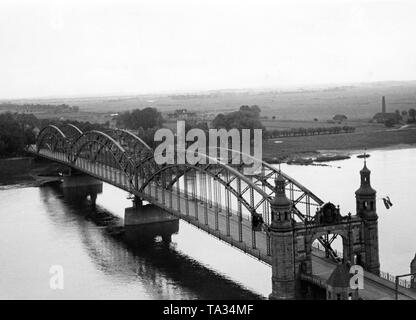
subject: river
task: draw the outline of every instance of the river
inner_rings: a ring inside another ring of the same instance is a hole
[[[132,247],[105,232],[108,224],[121,224],[125,208],[132,206],[127,193],[105,183],[102,194],[98,195],[96,211],[84,204],[68,204],[54,187],[33,188],[10,185],[0,187],[0,299],[249,299],[266,298],[271,291],[271,268],[188,224],[181,220],[178,234],[173,235],[170,245],[157,241],[147,248]],[[416,176],[415,172],[416,148],[370,150],[371,157],[366,161],[372,173],[372,185],[377,191],[377,208],[379,216],[379,238],[381,269],[396,274],[409,272],[409,263],[416,253],[416,214],[413,202],[415,195]],[[328,162],[326,166],[304,166],[282,165],[282,170],[312,190],[324,200],[339,204],[343,215],[355,210],[354,192],[359,186],[359,171],[363,165],[363,159],[357,159],[354,154],[350,160]],[[64,290],[52,290],[49,284],[51,276],[49,269],[55,265],[62,266],[64,273]],[[387,211],[380,199],[388,194],[394,206]],[[96,222],[95,216],[111,215],[116,218]]]

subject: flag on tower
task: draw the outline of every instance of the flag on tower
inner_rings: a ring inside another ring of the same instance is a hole
[[[386,208],[388,209],[392,206],[393,206],[392,202],[391,202],[389,197],[387,195],[384,199],[383,197],[382,199]]]

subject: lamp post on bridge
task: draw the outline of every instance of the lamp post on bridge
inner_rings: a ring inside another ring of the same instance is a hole
[[[411,284],[413,284],[416,278],[416,272],[412,273],[406,274],[395,276],[395,300],[398,300],[398,295],[399,279],[403,277],[411,276]]]

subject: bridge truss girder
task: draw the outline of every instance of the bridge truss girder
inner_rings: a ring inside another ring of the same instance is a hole
[[[112,129],[105,132],[94,130],[83,133],[80,129],[71,124],[66,124],[62,130],[51,124],[40,131],[37,141],[37,150],[45,148],[55,152],[63,152],[67,154],[70,162],[75,164],[79,157],[110,166],[119,169],[126,175],[131,186],[131,193],[142,193],[150,183],[154,183],[166,190],[172,190],[175,184],[179,186],[180,180],[197,174],[208,177],[206,188],[212,188],[209,183],[218,183],[236,199],[238,213],[242,206],[252,215],[257,214],[262,215],[266,230],[271,221],[269,204],[275,193],[274,179],[279,175],[283,176],[286,181],[286,188],[289,199],[292,200],[294,217],[299,222],[307,224],[314,223],[311,214],[311,206],[320,207],[324,202],[312,192],[297,181],[266,162],[260,160],[260,167],[255,174],[249,175],[244,174],[245,166],[241,164],[242,154],[233,150],[229,153],[235,157],[239,157],[240,165],[235,165],[235,158],[231,158],[228,164],[204,154],[199,155],[207,161],[205,163],[160,165],[155,162],[154,151],[138,136],[126,130],[118,129]],[[323,237],[319,242],[332,253],[331,242]],[[244,154],[245,159],[252,157]],[[304,209],[300,208],[304,204]]]

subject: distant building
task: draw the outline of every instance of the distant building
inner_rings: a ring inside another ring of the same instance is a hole
[[[394,123],[398,123],[400,119],[400,117],[398,114],[394,113],[378,113],[373,116],[373,120],[378,123],[384,123],[387,121],[393,121]]]
[[[381,112],[377,113],[373,116],[373,121],[377,122],[378,123],[384,123],[387,121],[388,121],[394,124],[398,123],[401,119],[401,115],[397,113],[389,113],[385,111],[387,111],[385,99],[385,96],[383,96],[382,99],[382,105]]]
[[[110,120],[108,121],[109,123],[109,127],[112,128],[116,128],[117,126],[117,122],[119,115],[119,113],[111,113],[109,116]]]

